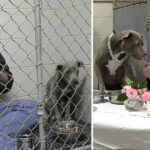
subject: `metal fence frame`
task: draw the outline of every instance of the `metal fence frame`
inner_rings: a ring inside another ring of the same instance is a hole
[[[36,65],[37,73],[37,86],[38,84],[37,89],[38,97],[39,107],[38,111],[39,119],[39,128],[41,148],[42,149],[44,150],[45,148],[45,135],[46,137],[43,125],[44,115],[44,108],[42,102],[43,104],[43,97],[44,97],[42,92],[43,90],[43,85],[42,87],[43,79],[42,62],[41,53],[42,55],[42,41],[41,37],[42,39],[41,26],[41,1],[39,0],[34,0],[34,4],[35,4],[34,8],[35,18],[35,40],[36,44],[35,42],[36,50],[36,63],[37,67]]]

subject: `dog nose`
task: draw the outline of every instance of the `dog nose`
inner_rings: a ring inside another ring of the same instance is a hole
[[[78,67],[83,67],[84,65],[85,64],[81,61],[78,61],[77,63]]]

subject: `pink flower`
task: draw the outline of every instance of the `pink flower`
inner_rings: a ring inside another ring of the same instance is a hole
[[[130,87],[131,88],[127,88],[126,93],[126,94],[129,99],[133,99],[138,95],[137,90],[134,89]]]
[[[125,93],[126,92],[124,88],[123,90],[122,88],[121,93]]]
[[[139,89],[137,90],[139,94],[143,94],[143,93],[147,92],[147,88],[142,88],[144,89]]]
[[[141,99],[144,101],[146,101],[150,100],[150,93],[148,92],[146,92],[141,95]]]
[[[142,92],[142,89],[139,89],[137,90],[139,94],[143,94],[145,92]]]
[[[143,93],[147,92],[147,88],[142,88],[144,89],[141,89],[142,94]]]
[[[142,94],[143,93],[142,90],[143,89],[139,89],[137,90],[139,94]]]
[[[124,86],[124,87],[121,91],[122,93],[126,93],[127,90],[131,88],[131,86]]]
[[[131,86],[124,86],[125,91],[126,90],[131,88]]]

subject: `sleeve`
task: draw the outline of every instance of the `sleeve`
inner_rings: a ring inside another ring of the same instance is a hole
[[[0,72],[6,73],[4,74],[7,75],[8,80],[7,81],[5,84],[0,82],[0,93],[4,94],[5,93],[6,93],[11,90],[13,83],[14,80],[13,77],[12,73],[9,68],[5,61],[4,56],[3,58],[2,54],[0,54]]]

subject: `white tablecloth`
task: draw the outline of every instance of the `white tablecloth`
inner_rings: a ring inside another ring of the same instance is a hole
[[[93,130],[94,134],[93,137],[94,149],[100,150],[101,145],[103,145],[113,149],[129,149],[142,150],[146,150],[144,149],[150,150],[150,116],[148,116],[146,110],[135,112],[130,112],[126,110],[124,105],[118,105],[107,103],[103,103],[101,104],[94,104],[93,107]]]

